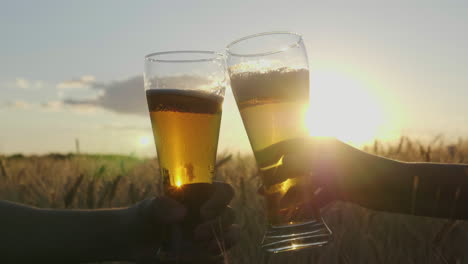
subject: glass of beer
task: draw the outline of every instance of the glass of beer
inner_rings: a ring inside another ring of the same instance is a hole
[[[325,245],[331,240],[331,232],[321,217],[318,208],[314,207],[313,195],[314,190],[306,186],[306,181],[310,183],[310,177],[305,175],[275,175],[275,169],[282,165],[282,159],[286,153],[281,152],[287,148],[275,148],[275,146],[284,146],[284,141],[308,136],[309,132],[305,126],[304,119],[309,103],[309,75],[307,54],[302,37],[298,34],[287,32],[269,32],[249,36],[239,39],[229,44],[226,49],[228,70],[232,90],[260,171],[263,183],[262,191],[266,201],[269,226],[262,243],[262,248],[268,252],[276,253],[303,249]]]
[[[203,253],[193,241],[192,231],[200,222],[200,208],[209,198],[213,192],[212,183],[214,173],[224,94],[227,80],[224,57],[216,52],[208,51],[170,51],[149,54],[145,57],[144,84],[146,95],[156,146],[162,184],[165,194],[185,205],[188,212],[183,222],[168,229],[161,247],[158,252],[158,257],[164,261],[174,261],[178,263],[187,263],[184,261],[202,261]]]

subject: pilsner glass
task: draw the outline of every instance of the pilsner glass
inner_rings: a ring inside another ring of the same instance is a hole
[[[144,84],[157,152],[164,193],[187,206],[188,212],[183,224],[173,226],[168,230],[161,247],[158,252],[158,256],[161,260],[181,262],[188,261],[202,261],[202,252],[193,241],[192,231],[200,221],[199,211],[201,206],[211,195],[213,190],[211,184],[213,179],[225,87],[227,78],[223,56],[211,51],[170,51],[149,54],[145,58]]]
[[[266,200],[269,227],[262,243],[262,248],[268,252],[279,252],[296,250],[320,246],[328,243],[331,238],[331,232],[325,224],[319,213],[318,209],[313,206],[313,191],[305,189],[305,175],[289,175],[278,180],[274,178],[275,167],[281,166],[282,156],[287,153],[273,153],[269,150],[274,149],[275,145],[286,140],[308,136],[308,132],[304,122],[304,116],[307,110],[309,102],[309,74],[306,50],[301,36],[297,34],[288,32],[268,32],[245,37],[230,43],[227,47],[227,62],[231,85],[249,140],[262,176],[264,193]]]

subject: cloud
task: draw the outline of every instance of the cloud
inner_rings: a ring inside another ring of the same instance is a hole
[[[135,76],[128,79],[106,83],[93,82],[91,86],[96,92],[95,98],[83,98],[85,99],[70,98],[70,97],[62,101],[67,105],[83,105],[100,107],[112,111],[119,113],[143,115],[147,115],[148,111],[147,104],[145,96],[143,76]],[[196,76],[181,75],[183,76],[161,78],[153,81],[153,83],[157,83],[159,87],[186,89],[197,87],[202,87],[205,89],[216,88],[217,83],[212,80],[206,79]]]
[[[29,88],[29,81],[25,79],[21,78],[17,78],[15,83],[17,88],[25,89]]]
[[[66,101],[68,102],[54,100],[56,101],[49,101],[41,104],[42,109],[46,111],[55,112],[57,112],[65,110],[70,110],[77,113],[92,113],[96,111],[97,110],[96,106],[91,104],[75,103],[72,101]]]
[[[59,89],[67,89],[82,88],[86,88],[88,87],[95,82],[95,77],[91,75],[84,75],[77,79],[68,80],[58,83],[56,87]]]
[[[8,101],[3,105],[7,108],[12,109],[29,109],[33,106],[32,104],[25,101],[19,100],[16,100],[12,101]]]
[[[80,99],[68,98],[62,101],[66,105],[75,106],[99,107],[119,113],[134,114],[141,114],[139,115],[147,114],[147,105],[144,92],[143,81],[143,76],[136,76],[134,77],[120,81],[115,81],[108,83],[102,83],[94,82],[91,87],[97,91],[98,91],[98,96],[93,99]]]
[[[98,106],[120,113],[139,114],[147,114],[148,109],[144,91],[143,80],[143,76],[137,76],[126,80],[120,81],[116,81],[106,84],[97,85],[95,88],[101,89],[105,92],[96,100]]]
[[[21,89],[39,89],[43,87],[44,85],[43,81],[39,80],[33,81],[28,81],[28,80],[24,78],[18,77],[15,81],[14,86]]]
[[[116,123],[112,123],[110,124],[106,124],[102,126],[102,128],[107,129],[115,130],[128,131],[151,131],[151,126],[135,126],[126,124]]]
[[[95,100],[80,100],[70,99],[66,99],[62,101],[60,101],[60,103],[71,106],[95,106]]]
[[[68,100],[61,101],[64,107],[70,108],[72,110],[76,112],[83,113],[91,113],[96,111],[98,107],[97,105],[90,100],[90,103],[88,103],[81,101],[70,99],[66,99]]]
[[[93,113],[97,111],[98,109],[99,108],[93,105],[84,105],[78,104],[80,105],[75,105],[70,107],[70,108],[73,112],[80,113]]]
[[[47,101],[49,102],[42,103],[41,106],[44,110],[49,111],[57,112],[58,111],[62,110],[62,109],[64,105],[62,101]]]

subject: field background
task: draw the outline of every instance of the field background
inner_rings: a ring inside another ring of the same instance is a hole
[[[140,159],[128,156],[98,155],[70,155],[52,154],[41,156],[26,156],[19,155],[0,156],[0,199],[13,201],[41,207],[58,208],[97,208],[127,206],[159,192],[157,159]],[[275,255],[269,258],[270,263],[468,263],[468,224],[461,221],[444,220],[377,212],[365,209],[355,205],[339,202],[321,210],[324,218],[334,232],[334,240],[329,246],[295,254]],[[237,213],[237,221],[242,227],[241,242],[226,255],[228,263],[259,263],[266,262],[258,248],[264,229],[265,220],[262,208],[262,198],[255,194],[259,184],[253,157],[220,152],[219,159],[223,161],[217,169],[216,178],[230,183],[236,188],[236,195],[231,204]],[[456,144],[445,144],[442,137],[436,137],[431,142],[423,144],[415,140],[403,137],[393,145],[383,144],[377,141],[364,149],[369,152],[404,161],[426,161],[456,163],[468,163],[468,140],[459,139]]]

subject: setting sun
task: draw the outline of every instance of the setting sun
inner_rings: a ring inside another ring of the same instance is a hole
[[[152,138],[149,136],[141,136],[138,141],[139,145],[144,147],[147,146],[152,143]]]
[[[311,88],[310,101],[310,106],[306,114],[305,120],[305,124],[313,136],[329,136],[334,137],[356,146],[361,146],[371,142],[377,138],[384,138],[388,139],[392,136],[391,129],[386,129],[389,127],[396,129],[396,124],[391,124],[385,113],[384,108],[385,101],[377,94],[375,94],[367,84],[342,73],[329,70],[317,70],[312,72],[310,84]]]

